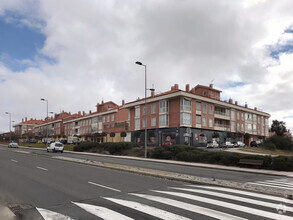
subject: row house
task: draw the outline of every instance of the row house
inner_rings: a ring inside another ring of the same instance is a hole
[[[148,144],[160,145],[167,140],[177,144],[187,144],[195,146],[199,146],[210,140],[218,134],[220,141],[223,141],[227,139],[240,140],[244,141],[244,134],[246,133],[250,134],[250,139],[245,141],[248,143],[253,140],[263,139],[268,136],[268,121],[270,114],[254,109],[248,108],[247,104],[243,106],[238,105],[237,101],[233,103],[232,99],[225,101],[220,101],[220,95],[221,91],[214,88],[212,84],[208,86],[198,85],[191,89],[188,83],[184,91],[179,89],[176,83],[169,91],[156,95],[152,91],[151,96],[146,98],[147,104],[147,111],[145,108],[145,98],[128,103],[123,107],[129,110],[130,126],[132,133],[132,141],[144,141],[144,130],[146,126],[148,130]]]
[[[64,132],[66,136],[76,136],[81,138],[81,140],[87,140],[97,142],[106,142],[111,141],[115,142],[124,141],[130,141],[130,135],[131,135],[129,126],[128,113],[127,109],[122,108],[125,104],[123,99],[121,107],[112,101],[99,103],[97,105],[97,111],[92,113],[91,111],[87,114],[83,112],[82,116],[74,119],[65,121],[64,124]],[[126,137],[121,137],[121,132],[125,132]],[[111,133],[115,135],[114,137],[110,137]]]
[[[25,119],[22,119],[22,122],[17,124],[13,125],[15,135],[19,138],[28,139],[34,136],[34,128],[39,125],[45,122],[43,120],[39,120],[31,118],[28,120],[26,116]]]

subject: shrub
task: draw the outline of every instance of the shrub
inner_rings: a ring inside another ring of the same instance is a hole
[[[85,142],[83,143],[82,143],[79,145],[74,146],[73,151],[83,152],[84,151],[88,151],[93,148],[95,148],[99,146],[99,144],[94,142]]]
[[[290,157],[281,156],[273,158],[272,164],[272,168],[273,170],[288,171],[293,171],[293,157]]]
[[[265,145],[265,147],[268,142],[269,142],[273,143],[276,147],[276,149],[285,150],[293,150],[293,143],[291,139],[289,137],[285,136],[279,136],[275,135],[271,137],[266,140]]]
[[[266,141],[263,145],[264,148],[270,150],[276,150],[277,149],[275,144],[274,143],[270,141]]]

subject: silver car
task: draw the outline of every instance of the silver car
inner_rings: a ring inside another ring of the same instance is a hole
[[[8,148],[18,148],[18,146],[19,148],[18,143],[12,142],[10,144],[9,142]]]

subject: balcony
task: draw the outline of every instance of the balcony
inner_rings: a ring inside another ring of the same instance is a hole
[[[226,131],[230,131],[230,126],[228,125],[223,124],[215,123],[214,128],[215,130]]]
[[[216,111],[214,113],[214,117],[217,118],[225,120],[230,120],[230,114],[226,112]]]

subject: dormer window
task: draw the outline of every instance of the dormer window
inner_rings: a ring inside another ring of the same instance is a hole
[[[207,91],[204,91],[203,94],[203,96],[207,96]]]

